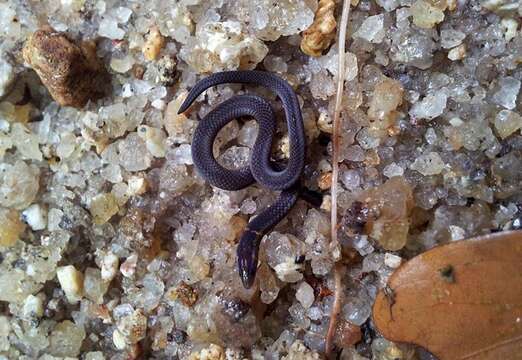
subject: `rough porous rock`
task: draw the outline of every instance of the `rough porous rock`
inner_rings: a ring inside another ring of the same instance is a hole
[[[96,46],[90,42],[83,42],[79,44],[69,39],[65,34],[58,32],[51,28],[43,28],[31,35],[24,46],[23,54],[25,62],[34,69],[55,100],[62,106],[82,107],[90,100],[94,100],[103,97],[110,80],[101,62],[96,55]]]

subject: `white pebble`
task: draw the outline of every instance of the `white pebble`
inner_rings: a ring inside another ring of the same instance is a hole
[[[106,281],[110,281],[116,276],[118,269],[119,264],[119,260],[117,256],[111,252],[110,251],[104,256],[103,257],[101,263],[101,276],[102,280]]]
[[[118,329],[114,330],[112,339],[115,346],[118,350],[123,350],[127,346],[126,342],[125,337]]]
[[[118,27],[118,23],[114,20],[109,18],[106,18],[101,21],[99,26],[98,33],[100,36],[108,38],[114,40],[122,40],[125,35],[125,31],[124,31]]]
[[[518,23],[515,19],[511,18],[505,18],[501,20],[500,24],[504,31],[504,36],[507,42],[511,40],[516,37],[517,33]]]
[[[303,281],[299,286],[299,287],[296,293],[296,297],[297,299],[301,304],[304,308],[310,308],[314,301],[314,293],[313,289],[308,283]]]
[[[22,212],[23,219],[32,229],[36,231],[45,229],[47,225],[47,215],[45,210],[41,206],[37,204],[33,204]]]
[[[383,40],[385,35],[384,28],[384,14],[378,14],[380,15],[370,16],[366,18],[359,28],[354,34],[353,36],[365,39],[369,42],[376,43],[381,43]]]
[[[451,225],[449,227],[451,238],[452,241],[456,241],[459,240],[464,239],[465,235],[465,230],[459,226]]]
[[[29,295],[24,301],[22,312],[24,318],[28,319],[34,316],[38,317],[42,316],[44,311],[42,299],[40,297],[32,295]]]
[[[384,264],[388,267],[394,269],[395,269],[399,267],[402,261],[402,258],[399,256],[395,255],[391,253],[385,253],[384,260]]]

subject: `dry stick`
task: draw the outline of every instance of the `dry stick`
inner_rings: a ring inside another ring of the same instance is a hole
[[[345,53],[346,31],[349,16],[350,4],[350,0],[344,0],[339,30],[338,43],[338,71],[337,88],[333,127],[332,175],[331,196],[331,245],[337,245],[337,193],[338,185],[340,134],[340,116],[344,86],[345,72]],[[333,269],[335,286],[334,291],[334,300],[330,316],[330,320],[328,330],[325,341],[325,353],[328,358],[331,354],[333,341],[337,324],[337,318],[340,312],[341,306],[342,285],[341,280],[340,267],[336,264]]]

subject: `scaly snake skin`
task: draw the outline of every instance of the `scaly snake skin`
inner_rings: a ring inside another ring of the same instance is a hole
[[[270,161],[272,143],[276,130],[276,122],[274,113],[269,103],[261,97],[250,95],[236,96],[220,104],[200,121],[194,135],[191,149],[195,167],[204,179],[214,186],[226,190],[240,190],[256,182],[266,188],[272,190],[281,190],[279,198],[270,206],[250,221],[240,239],[237,250],[238,270],[245,289],[253,285],[257,269],[259,245],[264,234],[280,222],[295,204],[299,194],[299,179],[303,171],[305,156],[305,137],[302,118],[297,97],[288,83],[277,76],[263,71],[228,71],[214,74],[198,82],[190,92],[177,113],[185,112],[198,96],[210,87],[226,83],[240,83],[264,86],[274,91],[282,102],[286,117],[290,147],[289,159],[286,168],[281,170]],[[251,154],[249,166],[236,170],[226,169],[218,163],[213,154],[213,143],[220,129],[232,120],[242,116],[251,116],[259,123],[259,131]]]

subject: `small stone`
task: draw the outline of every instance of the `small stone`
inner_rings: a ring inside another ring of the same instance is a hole
[[[9,247],[13,246],[23,233],[25,229],[25,225],[23,223],[20,219],[20,214],[15,210],[0,208],[0,247]]]
[[[167,137],[163,130],[156,128],[151,127],[143,125],[138,128],[138,135],[145,141],[147,149],[153,156],[158,158],[165,157],[166,151],[166,139]]]
[[[102,19],[99,24],[98,33],[101,37],[105,37],[114,40],[119,40],[123,39],[125,35],[125,31],[118,27],[118,22],[112,18],[108,17]]]
[[[424,0],[417,0],[410,8],[411,15],[413,16],[413,23],[419,27],[428,29],[433,28],[437,24],[444,20],[444,12],[440,9],[434,6],[428,2]]]
[[[375,220],[372,216],[367,219],[365,228],[371,237],[377,240],[380,245],[386,250],[395,251],[402,249],[405,245],[407,241],[410,224],[410,216],[414,203],[412,189],[408,182],[401,177],[393,177],[384,184],[366,191],[360,196],[360,201],[366,204],[373,213],[379,215]]]
[[[128,278],[130,278],[134,275],[137,263],[138,257],[136,254],[132,254],[124,261],[120,267],[120,271],[122,275]]]
[[[115,197],[112,193],[105,193],[97,195],[91,199],[90,205],[89,209],[93,218],[93,222],[98,225],[103,224],[110,220],[112,216],[116,214],[119,210],[118,202]]]
[[[31,132],[24,124],[16,123],[12,125],[11,133],[11,137],[12,143],[17,149],[20,153],[23,159],[30,159],[40,161],[44,158],[43,157],[39,147],[39,137]]]
[[[55,101],[64,106],[82,107],[90,100],[95,100],[103,97],[110,81],[101,61],[97,58],[95,45],[91,42],[85,42],[78,45],[70,40],[67,36],[50,28],[42,28],[31,35],[24,46],[23,53],[24,60],[35,70]]]
[[[463,32],[454,30],[452,29],[447,29],[445,30],[441,30],[440,36],[441,46],[446,49],[450,49],[456,46],[460,45],[465,38],[466,36]]]
[[[152,160],[148,148],[147,144],[142,138],[142,137],[135,132],[128,134],[126,138],[118,144],[119,156],[120,165],[128,171],[141,171],[149,168]],[[159,141],[157,136],[152,136],[155,140]],[[157,143],[151,141],[150,147]],[[158,151],[161,152],[161,145],[159,145]]]
[[[508,42],[510,41],[517,36],[518,23],[516,19],[510,18],[503,18],[500,23],[500,24],[504,31],[504,36],[506,41]]]
[[[452,241],[456,241],[461,240],[465,238],[466,234],[465,230],[458,226],[452,225],[450,225],[449,228],[451,239]]]
[[[116,275],[118,271],[119,263],[119,258],[113,253],[109,251],[102,256],[101,263],[101,276],[102,280],[106,282],[110,282]]]
[[[0,98],[8,93],[15,79],[15,72],[13,67],[9,61],[5,57],[1,56],[0,59]]]
[[[144,45],[142,49],[143,54],[146,60],[152,61],[157,59],[162,49],[165,45],[165,39],[162,35],[157,26],[153,26],[150,30]]]
[[[83,274],[77,270],[73,265],[68,265],[66,266],[58,267],[56,272],[59,283],[65,294],[69,303],[73,304],[78,302],[81,298],[83,294]]]
[[[288,258],[286,262],[280,263],[275,266],[274,269],[278,278],[284,282],[292,283],[300,281],[303,277],[301,272],[302,268],[301,264],[296,264],[293,258]]]
[[[65,132],[61,134],[60,135],[60,143],[57,145],[56,150],[56,155],[62,159],[66,159],[70,156],[72,155],[76,148],[76,136],[73,134],[69,132]]]
[[[379,82],[375,87],[370,101],[369,108],[367,113],[371,123],[371,128],[375,130],[385,130],[395,125],[398,117],[398,114],[396,110],[402,103],[404,90],[400,82],[389,78],[384,78],[383,81]]]
[[[464,59],[466,56],[466,45],[464,44],[462,44],[452,49],[448,52],[448,59],[455,61]]]
[[[37,204],[32,205],[22,212],[22,217],[25,222],[35,231],[42,230],[46,228],[47,224],[47,215],[45,209]]]
[[[306,282],[305,281],[301,282],[296,292],[296,298],[301,304],[305,309],[307,309],[311,307],[314,301],[314,292],[313,288]]]
[[[127,315],[122,317],[118,322],[117,328],[125,340],[125,343],[130,344],[136,344],[141,340],[145,338],[146,333],[147,329],[147,318],[142,310],[138,309]]]
[[[346,170],[341,173],[340,178],[340,179],[347,190],[353,191],[358,189],[361,183],[361,177],[358,171],[356,170]]]
[[[395,163],[392,163],[384,167],[383,171],[383,175],[389,178],[391,178],[397,176],[402,176],[404,173],[404,169],[400,166]]]
[[[141,195],[147,192],[147,183],[146,179],[140,176],[131,176],[128,180],[128,195],[130,196]]]
[[[111,69],[118,73],[124,74],[125,73],[132,69],[135,63],[135,61],[131,54],[126,56],[122,58],[111,57],[110,65]]]
[[[30,319],[35,317],[39,318],[43,316],[44,310],[42,298],[38,296],[30,295],[25,299],[23,306],[22,313],[25,319]]]
[[[113,343],[118,350],[122,350],[126,348],[127,346],[126,339],[125,341],[125,336],[117,329],[116,328],[113,332],[112,337]]]
[[[201,256],[197,255],[192,257],[189,263],[189,270],[192,275],[195,279],[202,280],[208,277],[209,274],[211,269],[208,260]]]
[[[358,29],[353,35],[354,38],[360,38],[364,39],[369,42],[374,43],[381,43],[383,40],[385,35],[384,26],[384,14],[380,14],[378,15],[370,16],[364,20],[364,21]]]
[[[104,281],[101,276],[101,271],[98,269],[89,267],[85,270],[84,283],[84,292],[86,297],[92,301],[97,304],[102,304],[104,295],[108,289],[109,283]]]
[[[39,189],[39,171],[37,167],[33,166],[29,166],[23,161],[19,160],[13,166],[6,163],[0,163],[0,206],[21,210],[27,208],[34,200]]]
[[[418,157],[410,167],[413,170],[420,172],[422,175],[427,176],[436,175],[440,174],[445,167],[445,163],[442,160],[439,154],[435,152],[429,152]]]
[[[170,300],[179,300],[183,304],[188,307],[192,307],[196,303],[198,299],[198,295],[194,288],[182,281],[176,288],[169,290],[167,295]]]
[[[496,91],[493,95],[492,100],[494,103],[504,107],[505,108],[511,110],[516,107],[516,101],[520,90],[521,84],[520,80],[512,77],[508,76],[499,79],[495,87]]]
[[[157,63],[157,67],[158,75],[157,82],[167,87],[173,86],[176,82],[177,76],[177,65],[176,61],[173,57],[169,56],[163,56]]]
[[[425,97],[420,101],[414,104],[410,111],[410,116],[411,116],[417,119],[426,119],[431,120],[443,114],[445,107],[446,109],[447,95],[443,92],[440,91],[434,94],[430,94]]]
[[[311,26],[302,33],[301,50],[306,54],[312,56],[322,56],[323,51],[329,48],[335,37],[336,21],[334,14],[335,8],[335,2],[331,0],[320,0],[315,15],[314,21]]]
[[[399,267],[401,265],[402,259],[400,256],[390,253],[385,253],[384,258],[384,264],[390,268],[395,269]]]
[[[522,116],[515,112],[507,110],[501,110],[497,115],[495,119],[495,128],[497,132],[502,139],[505,139],[518,130],[522,128]]]
[[[324,190],[326,190],[330,188],[331,187],[332,179],[332,172],[322,173],[318,180],[318,185],[319,189]]]
[[[68,320],[66,320],[57,324],[50,335],[49,340],[49,347],[48,352],[54,356],[63,357],[76,357],[80,354],[80,350],[82,343],[86,336],[85,330],[81,327]]]

